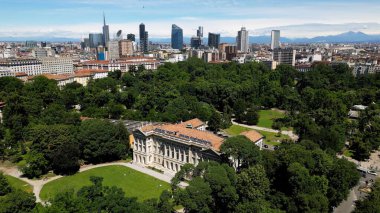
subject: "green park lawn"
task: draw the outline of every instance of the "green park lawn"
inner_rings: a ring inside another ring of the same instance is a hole
[[[42,200],[48,200],[54,197],[57,193],[72,190],[77,191],[84,186],[91,185],[90,176],[96,176],[103,177],[103,185],[108,186],[115,186],[123,189],[127,197],[137,197],[141,201],[153,198],[157,198],[161,195],[162,191],[169,189],[170,185],[167,183],[157,179],[124,166],[107,166],[89,170],[70,176],[64,177],[48,183],[42,188],[40,195]]]
[[[285,114],[282,112],[275,110],[260,110],[259,113],[259,120],[257,126],[268,128],[272,128],[272,123],[273,125],[274,120],[285,117]]]
[[[33,187],[29,184],[21,180],[11,176],[5,175],[5,176],[7,179],[9,183],[12,187],[13,188],[22,190],[28,192],[33,192]]]
[[[281,140],[286,139],[290,139],[289,136],[282,134],[279,138],[277,133],[268,132],[264,131],[260,131],[256,130],[257,131],[264,136],[264,142],[269,145],[279,145]],[[238,135],[243,132],[246,131],[253,130],[250,128],[244,127],[236,125],[232,125],[231,127],[225,130],[226,133],[232,136],[234,136]]]

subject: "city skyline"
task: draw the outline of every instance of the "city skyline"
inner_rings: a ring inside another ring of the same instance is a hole
[[[57,37],[80,38],[91,32],[101,32],[102,13],[105,12],[110,30],[111,39],[120,28],[124,32],[138,34],[138,25],[142,22],[149,26],[151,37],[170,37],[171,25],[176,24],[183,28],[184,36],[189,37],[194,35],[194,31],[199,24],[205,27],[205,32],[212,32],[219,33],[223,36],[233,36],[243,26],[247,28],[251,35],[270,35],[270,29],[280,29],[285,37],[309,37],[336,34],[349,31],[360,31],[370,34],[380,34],[380,17],[376,14],[380,7],[375,0],[365,0],[360,2],[352,1],[334,0],[310,1],[298,2],[294,0],[283,1],[273,0],[266,1],[256,0],[252,1],[242,0],[219,0],[213,1],[209,0],[189,2],[181,0],[163,0],[159,1],[145,0],[121,0],[101,1],[73,0],[65,1],[53,0],[48,2],[41,0],[19,0],[15,1],[5,0],[0,9],[0,13],[7,22],[0,23],[0,37],[9,36],[48,36]],[[352,14],[361,14],[358,17]],[[312,16],[309,11],[313,11]]]

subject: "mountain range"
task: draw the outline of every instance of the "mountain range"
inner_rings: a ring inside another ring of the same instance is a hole
[[[350,31],[342,34],[326,36],[320,36],[312,38],[291,38],[281,37],[280,41],[283,43],[363,43],[365,42],[380,43],[380,35],[372,35],[366,34],[362,32],[356,32]],[[71,38],[47,37],[0,37],[0,41],[5,41],[12,42],[32,40],[35,41],[62,42],[79,42],[81,39]],[[249,36],[250,43],[257,43],[259,44],[270,43],[272,37],[268,36]],[[234,37],[221,37],[221,43],[236,43],[236,38]],[[155,42],[168,43],[172,42],[170,38],[151,38],[150,41]],[[184,37],[184,43],[190,43],[190,37]],[[207,37],[205,40],[207,41]]]

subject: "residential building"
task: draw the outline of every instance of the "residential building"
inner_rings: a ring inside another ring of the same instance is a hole
[[[171,42],[172,48],[175,49],[181,50],[183,47],[183,32],[182,28],[178,27],[178,26],[174,24],[172,25]]]
[[[37,47],[37,43],[38,45],[37,41],[26,41],[25,46],[29,48],[33,48]]]
[[[380,67],[379,65],[367,64],[356,64],[353,69],[353,71],[352,71],[354,76],[366,75],[371,74],[380,73]]]
[[[249,51],[249,33],[246,29],[245,27],[242,27],[240,31],[238,31],[238,35],[236,40],[237,46],[237,50],[243,53],[248,53]]]
[[[212,48],[218,49],[219,48],[220,40],[220,34],[213,33],[209,33],[208,38],[208,46]]]
[[[42,73],[42,63],[40,60],[36,59],[3,59],[5,60],[0,60],[0,68],[9,70],[12,72],[12,76],[15,76],[16,73],[25,73],[29,76],[37,75],[41,75]]]
[[[119,56],[123,58],[131,56],[134,54],[133,42],[130,40],[123,40],[119,41]]]
[[[272,30],[271,35],[271,49],[273,50],[277,48],[280,48],[280,30]]]
[[[108,77],[108,75],[109,71],[104,70],[92,69],[82,69],[84,70],[79,70],[75,71],[74,77],[74,81],[78,83],[84,85],[82,86],[87,86],[88,82],[93,79],[99,79]]]
[[[273,50],[273,60],[277,62],[279,64],[277,65],[286,64],[291,66],[295,66],[295,62],[296,50],[295,50],[292,48],[287,48],[283,49],[281,48],[277,48]]]
[[[62,57],[58,58],[54,57],[45,57],[38,60],[40,60],[42,64],[41,65],[42,74],[73,74],[74,70],[73,61],[73,59],[68,57]]]
[[[156,70],[160,64],[160,63],[161,62],[154,58],[144,57],[130,57],[126,58],[123,58],[118,60],[92,61],[87,61],[82,64],[84,70],[85,69],[97,69],[111,71],[120,70],[123,72],[128,72],[132,69],[134,68],[138,68],[140,66],[144,66],[145,69],[150,70]]]
[[[33,57],[37,58],[46,57],[48,56],[48,51],[46,49],[42,48],[36,48],[32,50],[32,53]]]
[[[108,59],[112,60],[115,59],[119,59],[120,57],[119,48],[120,50],[119,45],[119,41],[109,41],[107,47],[108,45]]]
[[[104,13],[103,15],[103,37],[102,42],[103,40],[103,46],[108,47],[107,45],[110,40],[109,30],[109,26],[107,24],[106,26],[106,21]]]
[[[43,76],[51,80],[55,80],[57,82],[57,86],[60,88],[62,88],[66,85],[70,83],[73,83],[75,78],[74,79],[74,75],[70,74],[44,74],[41,76]],[[29,76],[28,79],[28,81],[33,81],[34,78],[38,76]]]

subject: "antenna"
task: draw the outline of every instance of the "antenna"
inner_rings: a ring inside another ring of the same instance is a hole
[[[106,24],[105,14],[103,10],[103,15],[104,27]]]

